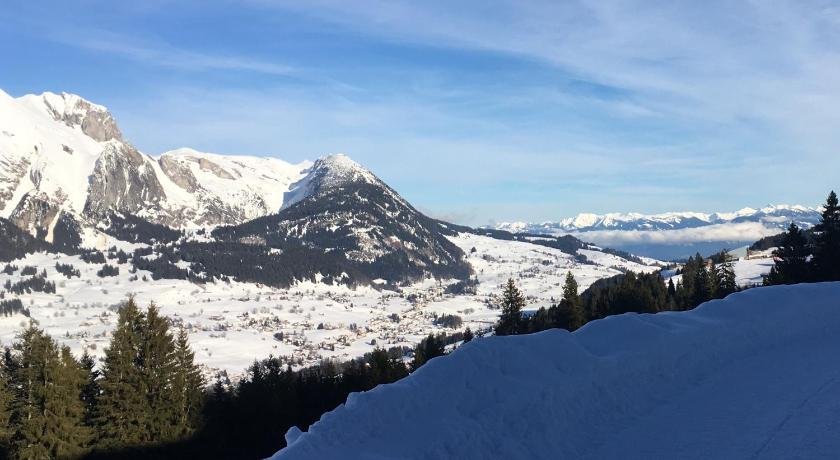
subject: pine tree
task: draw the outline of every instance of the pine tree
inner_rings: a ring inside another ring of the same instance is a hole
[[[463,343],[467,343],[473,340],[474,336],[474,335],[470,328],[468,327],[464,330],[463,337]]]
[[[144,318],[133,298],[129,298],[119,311],[118,321],[109,346],[105,353],[101,383],[101,393],[96,405],[96,414],[95,421],[99,432],[98,437],[99,447],[104,449],[143,444],[152,441],[148,428],[150,414],[147,399],[149,389],[141,372],[142,361],[141,350]]]
[[[43,406],[45,387],[48,383],[45,369],[47,365],[46,350],[41,338],[40,331],[31,326],[22,332],[19,341],[14,344],[16,353],[14,366],[15,371],[12,377],[12,383],[16,391],[13,402],[12,419],[11,425],[14,431],[12,442],[12,453],[19,458],[50,458],[49,449],[41,443],[45,430],[46,421]]]
[[[713,257],[709,263],[706,269],[707,274],[707,278],[706,293],[704,297],[708,300],[718,298],[718,294],[719,286],[720,282],[717,264],[715,262]]]
[[[692,307],[698,305],[711,299],[710,293],[712,292],[712,288],[710,286],[711,280],[709,276],[709,272],[706,267],[705,262],[702,257],[698,255],[697,266],[694,279],[694,298]]]
[[[818,281],[835,281],[840,280],[840,208],[837,196],[834,191],[831,191],[824,204],[820,222],[815,228],[816,234],[813,263],[814,267],[814,275]]]
[[[436,336],[430,333],[427,337],[420,342],[415,348],[414,355],[411,365],[411,369],[415,370],[419,368],[429,360],[445,354],[445,346],[442,335]]]
[[[158,308],[152,303],[146,312],[143,325],[140,367],[142,379],[147,390],[147,402],[149,409],[148,428],[151,439],[158,441],[167,441],[177,439],[180,430],[172,421],[179,418],[178,413],[176,390],[173,386],[173,382],[177,369],[174,339],[169,332],[169,324],[167,318],[161,315]]]
[[[570,270],[566,276],[563,291],[563,298],[560,304],[558,323],[559,327],[564,328],[570,331],[573,331],[581,327],[585,322],[584,314],[580,298],[578,294],[578,285]]]
[[[79,456],[89,448],[93,438],[93,432],[86,423],[86,406],[81,394],[84,386],[87,382],[87,373],[80,363],[72,356],[69,347],[63,346],[60,352],[60,364],[57,375],[57,384],[51,387],[57,402],[52,409],[47,409],[55,414],[56,422],[54,434],[56,438],[62,440],[55,446],[55,457],[60,458],[74,458]]]
[[[717,273],[718,286],[717,293],[718,297],[722,298],[727,296],[732,293],[736,292],[738,289],[732,256],[725,252],[721,252],[723,262],[719,265]]]
[[[789,284],[800,283],[809,279],[809,268],[807,260],[809,253],[805,236],[795,223],[791,223],[787,231],[784,235],[779,247],[773,253],[775,262],[770,272],[764,279],[764,285]]]
[[[522,309],[525,305],[525,299],[515,284],[513,279],[509,279],[504,290],[501,302],[501,314],[495,329],[496,335],[511,335],[520,333],[522,324]]]
[[[96,412],[96,402],[100,394],[101,389],[98,380],[101,373],[95,367],[95,359],[85,350],[79,361],[85,375],[85,383],[82,389],[81,396],[83,402],[85,406],[85,419],[88,426],[93,426]]]
[[[175,345],[176,368],[173,380],[173,385],[175,400],[175,419],[173,423],[176,428],[176,434],[180,437],[192,434],[199,425],[200,413],[203,403],[203,390],[205,383],[199,367],[194,363],[194,352],[190,349],[185,329],[180,329]]]
[[[77,457],[84,453],[90,441],[90,431],[84,424],[84,406],[80,397],[82,384],[80,367],[66,347],[60,350],[53,339],[31,325],[23,332],[19,341],[15,346],[17,353],[15,371],[12,381],[16,391],[13,407],[11,424],[14,428],[12,451],[17,458],[58,458]]]
[[[11,422],[11,413],[12,409],[13,395],[10,376],[6,372],[5,364],[0,370],[0,458],[9,458],[11,455],[10,448],[10,444],[13,433]]]
[[[704,301],[703,297],[705,292],[704,274],[700,272],[704,271],[704,260],[698,252],[695,256],[690,257],[682,269],[682,276],[677,288],[680,309],[685,310],[689,309]]]

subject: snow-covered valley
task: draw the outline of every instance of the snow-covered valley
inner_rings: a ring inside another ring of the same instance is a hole
[[[376,347],[411,347],[431,332],[454,332],[469,327],[474,331],[486,330],[494,324],[499,313],[495,301],[508,277],[516,279],[528,299],[528,310],[550,305],[562,298],[562,279],[571,270],[583,290],[596,280],[620,274],[622,269],[648,273],[660,269],[658,265],[644,265],[594,250],[579,250],[589,261],[584,264],[574,256],[556,249],[523,242],[507,241],[471,234],[460,234],[449,239],[465,252],[479,282],[473,294],[446,294],[446,287],[456,282],[430,279],[394,291],[362,286],[354,288],[341,285],[305,282],[286,289],[236,281],[199,283],[174,279],[153,279],[151,273],[141,270],[131,273],[131,265],[107,261],[120,269],[116,276],[96,276],[104,264],[86,263],[78,256],[45,253],[31,254],[8,264],[19,268],[12,274],[0,273],[0,285],[28,279],[20,272],[28,266],[47,273],[47,278],[56,284],[56,293],[33,292],[17,295],[38,325],[79,354],[85,349],[99,357],[107,347],[119,304],[132,294],[142,306],[154,301],[177,326],[187,329],[197,358],[208,375],[225,370],[231,377],[239,374],[254,360],[272,355],[287,356],[295,367],[315,364],[324,358],[335,358],[342,361],[360,356]],[[0,342],[9,344],[30,319],[20,314],[0,318]],[[435,319],[443,315],[456,315],[463,321],[456,329],[435,324]],[[67,278],[56,270],[56,263],[72,265],[80,271],[80,277]]]

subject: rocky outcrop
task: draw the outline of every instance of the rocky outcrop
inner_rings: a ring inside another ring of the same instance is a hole
[[[57,95],[46,92],[43,96],[45,105],[55,120],[63,122],[67,125],[73,127],[78,126],[87,135],[96,141],[103,142],[114,140],[122,140],[122,134],[118,127],[114,118],[108,110],[101,106],[94,104],[75,95],[64,93]]]
[[[190,169],[183,164],[172,157],[164,155],[158,161],[161,169],[172,182],[188,192],[193,193],[200,189],[199,185],[195,177],[190,170]]]
[[[21,181],[26,175],[29,170],[30,160],[26,157],[18,159],[0,157],[0,210],[6,209],[6,206],[15,206],[15,203],[9,203]]]
[[[153,167],[149,164],[150,159],[141,154],[132,146],[122,143],[108,143],[98,159],[89,181],[88,197],[83,212],[88,215],[106,215],[110,210],[136,214],[149,209],[156,210],[160,208],[160,203],[166,200],[166,195],[156,175]]]
[[[60,210],[60,201],[39,192],[32,192],[23,196],[11,214],[9,220],[23,230],[34,236],[42,239],[46,239],[50,229]]]

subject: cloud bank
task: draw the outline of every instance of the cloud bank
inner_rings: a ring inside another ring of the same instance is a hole
[[[728,243],[737,242],[741,243],[752,242],[764,237],[779,234],[781,230],[755,222],[736,223],[718,224],[700,227],[671,230],[643,231],[633,230],[627,231],[613,230],[573,233],[573,235],[585,241],[589,241],[599,245],[608,246],[621,246],[633,244],[670,245],[682,245],[700,243]]]

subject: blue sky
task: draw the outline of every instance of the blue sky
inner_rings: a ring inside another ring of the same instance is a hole
[[[776,203],[819,204],[840,179],[840,6],[837,2],[783,1],[721,2],[393,1],[165,1],[123,2],[82,0],[73,2],[8,2],[0,12],[0,88],[11,94],[69,91],[111,108],[127,138],[150,155],[183,146],[216,153],[270,155],[294,162],[336,152],[345,153],[367,166],[428,214],[474,225],[506,220],[552,220],[582,212],[698,210],[713,211]]]

